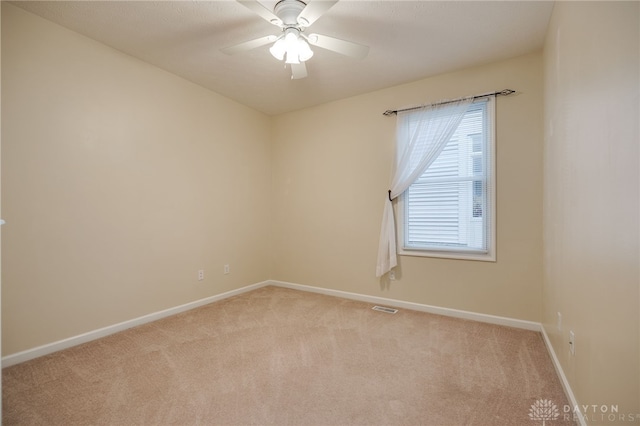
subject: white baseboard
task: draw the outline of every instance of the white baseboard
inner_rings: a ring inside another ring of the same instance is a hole
[[[397,308],[401,308],[430,313],[494,324],[507,326],[534,331],[541,331],[541,324],[536,322],[497,316],[435,306],[403,301],[399,300],[347,292],[280,281],[272,280],[267,282],[271,285],[316,293],[376,304],[381,304]]]
[[[541,324],[541,332],[545,344],[563,388],[571,407],[580,407],[572,390],[553,347],[544,327]],[[579,415],[575,417],[580,426],[588,426],[584,417]]]
[[[1,361],[3,368],[17,364],[58,351],[107,336],[130,328],[154,321],[192,309],[269,285],[270,281],[264,281],[237,289],[157,312],[85,333],[55,342],[30,349],[3,357]]]

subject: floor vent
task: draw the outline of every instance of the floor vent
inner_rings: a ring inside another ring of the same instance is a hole
[[[398,309],[395,309],[387,307],[378,306],[374,306],[372,309],[376,311],[384,312],[387,313],[394,314],[398,312]]]

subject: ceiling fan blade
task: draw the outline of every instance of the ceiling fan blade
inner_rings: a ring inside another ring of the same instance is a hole
[[[278,16],[277,16],[271,11],[265,7],[260,3],[256,0],[235,0],[261,17],[268,22],[278,26],[282,26],[282,22]]]
[[[306,66],[304,62],[302,62],[298,64],[291,64],[291,67],[292,75],[291,79],[301,79],[307,77],[308,73],[307,72]]]
[[[302,11],[298,17],[298,22],[300,26],[307,27],[312,24],[333,6],[339,0],[314,0],[309,2],[305,8]]]
[[[369,47],[367,46],[348,41],[335,38],[324,35],[316,34],[311,34],[306,38],[310,44],[316,46],[339,53],[343,55],[359,59],[363,59],[368,55]]]
[[[220,49],[224,53],[231,55],[242,52],[254,49],[276,41],[278,38],[278,36],[273,35],[269,35],[260,38],[248,41],[232,46]]]

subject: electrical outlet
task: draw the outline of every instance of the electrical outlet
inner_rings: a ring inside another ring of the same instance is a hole
[[[396,280],[396,277],[394,269],[393,271],[392,269],[389,273],[389,279],[392,281]]]
[[[225,264],[224,267],[224,274],[229,274],[230,272],[230,268],[229,264]]]
[[[569,331],[569,347],[571,355],[575,355],[575,335],[573,331]]]
[[[558,331],[562,331],[562,314],[559,312],[557,312],[557,329]]]
[[[200,281],[204,280],[204,270],[198,270],[198,280]]]

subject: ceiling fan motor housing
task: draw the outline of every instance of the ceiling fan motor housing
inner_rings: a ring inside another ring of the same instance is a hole
[[[280,18],[283,23],[285,27],[299,27],[298,17],[302,11],[306,6],[306,4],[299,0],[281,0],[275,5],[274,10],[274,14]]]

